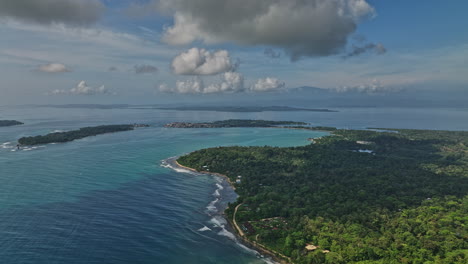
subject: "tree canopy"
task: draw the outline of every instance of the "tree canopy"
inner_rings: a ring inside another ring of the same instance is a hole
[[[279,148],[275,147],[222,147],[200,150],[179,158],[179,164],[201,170],[207,170],[227,175],[236,185],[236,191],[239,195],[237,202],[229,206],[227,212],[232,218],[233,207],[242,204],[236,216],[237,221],[244,224],[250,239],[289,257],[296,263],[428,263],[468,263],[468,132],[417,130],[397,130],[393,133],[364,130],[334,130],[333,135],[316,140],[314,144],[302,147]],[[318,246],[315,250],[305,250],[306,244]]]

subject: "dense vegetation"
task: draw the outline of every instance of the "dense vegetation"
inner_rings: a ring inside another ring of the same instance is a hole
[[[9,126],[21,125],[25,123],[23,123],[15,120],[0,120],[0,127]]]
[[[71,131],[50,133],[46,135],[42,136],[23,137],[18,140],[19,144],[24,145],[34,145],[52,143],[60,143],[67,142],[87,137],[101,134],[117,132],[133,130],[136,125],[105,125],[101,126],[91,127],[86,127]]]
[[[203,123],[196,123],[180,122],[176,122],[165,125],[165,127],[184,128],[219,128],[240,127],[267,127],[286,126],[290,126],[307,125],[303,122],[285,121],[278,121],[256,120],[232,119],[229,120],[218,121]]]
[[[227,212],[232,218],[233,208],[241,204],[236,215],[237,222],[242,224],[249,238],[291,258],[294,263],[412,263],[417,264],[468,263],[468,132],[431,131],[423,130],[399,130],[395,133],[381,133],[373,131],[334,130],[333,135],[316,140],[314,144],[303,147],[280,148],[274,147],[224,147],[201,150],[179,158],[178,162],[192,168],[225,174],[234,182],[240,180],[236,185],[239,198],[235,204],[230,204]],[[319,248],[307,250],[305,245],[313,245]]]

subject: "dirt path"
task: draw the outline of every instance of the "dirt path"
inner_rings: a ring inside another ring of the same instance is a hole
[[[245,237],[245,235],[241,228],[238,225],[236,220],[236,216],[238,209],[242,204],[242,203],[238,205],[235,208],[233,216],[233,222],[234,226],[236,229],[238,233],[241,237]]]

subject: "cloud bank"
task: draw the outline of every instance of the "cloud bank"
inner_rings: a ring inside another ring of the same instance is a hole
[[[58,63],[52,63],[48,64],[40,65],[39,66],[37,69],[38,71],[48,73],[59,73],[70,72],[71,70],[67,68],[64,64]]]
[[[228,52],[229,51],[223,50],[212,52],[202,49],[196,48],[192,48],[187,51],[180,54],[175,57],[172,62],[172,69],[175,74],[182,75],[213,75],[225,72],[234,70],[236,67],[232,61]]]
[[[401,89],[394,87],[387,87],[383,85],[381,81],[375,79],[368,83],[364,83],[359,85],[353,86],[344,86],[334,89],[335,91],[340,93],[353,92],[372,94],[373,94],[395,92],[397,92],[401,90]]]
[[[49,95],[101,95],[108,95],[112,94],[110,90],[108,89],[103,85],[99,87],[95,88],[88,86],[85,81],[81,81],[77,86],[69,90],[57,89],[50,92]]]
[[[158,87],[159,92],[181,94],[203,94],[226,93],[255,92],[267,92],[279,90],[285,87],[285,83],[275,78],[269,77],[257,80],[251,87],[245,86],[243,75],[237,72],[226,72],[221,75],[220,82],[207,85],[204,84],[203,80],[199,77],[183,81],[177,81],[174,87],[170,87],[166,84],[163,84]]]
[[[175,45],[183,45],[198,41],[203,41],[207,43],[218,43],[229,42],[244,45],[264,45],[283,49],[293,61],[304,57],[325,56],[337,54],[342,51],[346,44],[348,38],[356,29],[359,22],[374,15],[374,9],[364,0],[213,0],[154,0],[149,5],[157,8],[160,12],[172,14],[174,19],[174,24],[166,28],[163,37],[164,42]]]
[[[104,5],[98,0],[0,0],[0,17],[5,17],[34,23],[45,24],[62,23],[75,26],[89,25],[95,23],[101,16],[104,10]]]

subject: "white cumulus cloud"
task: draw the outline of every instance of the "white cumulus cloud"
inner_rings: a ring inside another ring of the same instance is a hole
[[[207,85],[205,85],[202,79],[198,77],[192,79],[186,80],[178,80],[174,87],[170,87],[166,84],[161,84],[158,91],[166,93],[189,94],[200,94],[223,93],[230,93],[241,92],[245,91],[244,82],[244,78],[241,73],[233,72],[226,72],[221,75],[221,81],[218,83],[214,83]]]
[[[220,83],[212,84],[207,87],[202,91],[205,93],[216,93],[241,92],[245,90],[244,83],[244,78],[241,73],[233,72],[227,72],[222,75],[222,82]]]
[[[80,81],[77,86],[69,90],[59,89],[54,90],[49,93],[51,95],[109,95],[113,93],[103,85],[99,87],[96,88],[88,86],[86,82],[84,81]]]
[[[176,89],[177,93],[183,93],[181,94],[190,93],[202,93],[204,88],[204,85],[202,80],[197,78],[194,79],[185,81],[177,81],[176,84]]]
[[[268,77],[264,79],[259,79],[251,86],[246,86],[245,83],[244,77],[241,73],[235,72],[225,72],[221,76],[221,81],[207,85],[204,84],[203,80],[199,77],[187,80],[180,80],[176,82],[175,86],[171,87],[166,84],[161,84],[158,88],[159,92],[182,94],[202,94],[225,93],[238,93],[243,92],[247,93],[252,92],[265,92],[276,91],[285,87],[285,83],[275,78]]]
[[[38,65],[40,66],[36,69],[41,72],[52,73],[59,73],[70,72],[70,68],[69,70],[64,64],[58,63],[49,63],[51,64]]]
[[[187,51],[180,54],[175,57],[172,62],[172,68],[174,73],[180,75],[213,75],[229,71],[234,69],[235,65],[232,61],[229,54],[227,50],[221,50],[213,52],[208,51],[204,49],[192,48]]]
[[[274,91],[285,88],[285,83],[276,78],[271,77],[267,77],[267,78],[257,80],[257,82],[251,87],[251,91],[258,92],[265,92]]]

